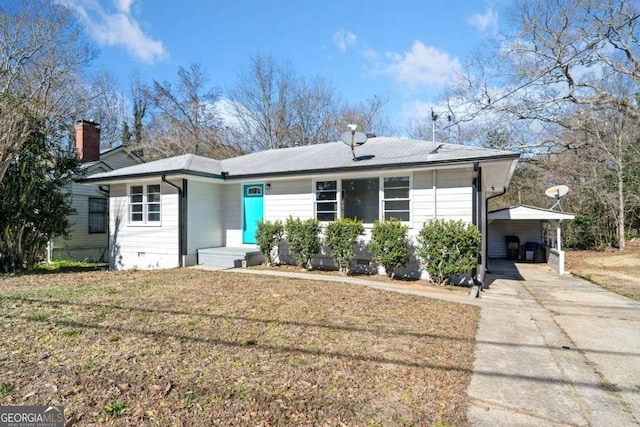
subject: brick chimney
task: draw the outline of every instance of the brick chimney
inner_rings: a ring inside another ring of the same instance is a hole
[[[91,121],[83,120],[78,120],[75,125],[76,133],[76,148],[79,156],[83,163],[88,162],[96,161],[100,160],[100,125]]]

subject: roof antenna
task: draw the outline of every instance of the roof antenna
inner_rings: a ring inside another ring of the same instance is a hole
[[[341,141],[347,145],[351,147],[353,161],[357,161],[357,158],[355,154],[355,146],[360,146],[364,144],[367,140],[367,135],[361,132],[356,132],[357,126],[356,124],[349,124],[347,125],[350,130],[345,132],[341,134]]]
[[[436,115],[432,107],[431,112],[432,136],[432,149],[431,154],[432,154],[436,153],[439,147],[437,148],[436,149],[435,140],[435,124],[438,119],[444,113],[437,114]],[[446,116],[449,123],[453,122],[453,116],[449,113],[447,113]]]

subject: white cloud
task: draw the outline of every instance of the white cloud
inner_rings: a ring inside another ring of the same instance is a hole
[[[395,80],[411,88],[426,86],[437,86],[444,85],[453,78],[454,74],[461,70],[461,66],[458,58],[453,58],[446,52],[440,50],[433,46],[427,46],[419,41],[415,41],[410,51],[401,54],[393,52],[388,52],[386,56],[387,64],[383,64],[381,72],[384,74],[389,74],[393,76]]]
[[[333,35],[333,41],[341,52],[346,52],[347,48],[354,45],[357,41],[357,36],[354,34],[344,29],[341,29]]]
[[[475,14],[471,16],[466,21],[477,29],[482,32],[488,31],[493,32],[497,30],[498,26],[498,16],[497,12],[493,11],[492,9],[488,9],[484,15],[480,14]]]
[[[116,6],[118,10],[126,14],[129,14],[131,6],[134,0],[115,0]]]
[[[168,57],[168,53],[161,41],[153,39],[142,30],[139,23],[131,13],[131,6],[135,0],[112,0],[117,11],[110,13],[96,1],[88,0],[66,0],[65,4],[75,9],[90,35],[101,46],[122,46],[135,58],[147,63],[151,63]]]

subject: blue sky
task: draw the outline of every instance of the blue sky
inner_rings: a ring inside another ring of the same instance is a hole
[[[342,98],[354,104],[376,94],[388,97],[387,113],[401,133],[408,119],[428,112],[445,84],[456,70],[461,69],[467,56],[483,38],[496,31],[510,0],[407,0],[387,1],[279,0],[274,2],[239,0],[180,1],[158,0],[63,0],[76,9],[87,28],[87,35],[101,51],[94,66],[112,71],[126,90],[131,72],[138,72],[145,81],[174,79],[178,68],[196,62],[204,66],[211,77],[211,85],[219,88],[223,97],[227,86],[232,85],[239,69],[246,66],[251,54],[269,54],[280,61],[289,61],[300,76],[322,76],[332,83]]]

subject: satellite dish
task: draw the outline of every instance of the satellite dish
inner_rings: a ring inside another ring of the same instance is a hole
[[[349,124],[348,126],[350,130],[342,133],[340,138],[342,142],[351,147],[354,162],[357,160],[355,153],[355,145],[360,146],[364,144],[367,140],[367,136],[362,132],[356,131],[356,125]]]
[[[570,188],[566,185],[558,185],[547,188],[545,191],[545,195],[548,197],[558,199],[564,196],[568,193],[569,189]]]
[[[569,191],[569,187],[566,185],[556,185],[546,189],[544,193],[547,197],[551,198],[556,199],[556,203],[550,208],[553,209],[557,206],[562,210],[560,203],[560,199],[566,195]]]
[[[354,144],[359,146],[364,144],[367,140],[366,134],[356,131],[352,133],[351,131],[347,131],[342,133],[340,138],[346,145],[351,146],[353,140]]]

